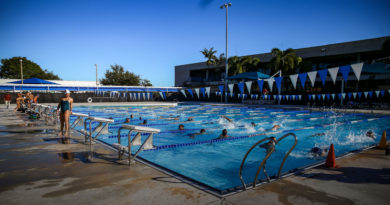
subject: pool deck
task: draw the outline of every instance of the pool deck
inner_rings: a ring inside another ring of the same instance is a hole
[[[29,120],[25,114],[17,113],[7,110],[1,104],[0,109],[0,198],[1,204],[136,204],[304,204],[388,204],[390,192],[390,156],[385,154],[385,150],[371,149],[339,159],[337,163],[341,167],[336,169],[328,169],[321,167],[309,169],[301,173],[246,191],[220,198],[203,191],[155,169],[140,163],[130,167],[121,164],[117,160],[117,153],[100,144],[96,144],[92,147],[83,144],[83,137],[73,134],[70,141],[63,140],[56,135],[55,126],[46,126],[42,120]]]

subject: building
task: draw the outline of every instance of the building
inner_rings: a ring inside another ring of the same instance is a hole
[[[384,43],[390,41],[390,36],[386,36],[384,37],[347,42],[311,47],[295,49],[297,56],[302,57],[305,66],[310,66],[312,70],[316,70],[360,62],[370,63],[374,60],[389,57],[389,54],[385,53],[382,48]],[[204,86],[210,86],[222,84],[224,79],[225,69],[224,65],[214,66],[207,66],[205,62],[204,62],[175,66],[175,86],[197,87]],[[266,68],[266,64],[272,59],[271,53],[261,53],[263,54],[248,55],[252,57],[258,57],[261,61],[259,71],[264,73],[271,74],[269,69]]]

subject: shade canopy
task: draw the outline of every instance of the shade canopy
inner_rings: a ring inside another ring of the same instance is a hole
[[[227,78],[230,79],[247,79],[251,80],[264,79],[270,78],[270,76],[266,74],[259,72],[245,72],[243,73],[229,77]]]
[[[23,83],[26,84],[58,84],[56,83],[44,80],[37,78],[31,78],[23,80]],[[10,82],[8,83],[20,84],[22,83],[21,79],[20,81],[16,81]]]

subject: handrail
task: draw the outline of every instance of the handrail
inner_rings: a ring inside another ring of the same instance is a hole
[[[282,140],[288,136],[292,135],[293,136],[295,140],[294,144],[290,149],[285,155],[278,171],[278,178],[280,178],[281,172],[281,171],[288,156],[292,151],[295,147],[297,143],[297,138],[295,134],[293,133],[287,133],[277,140],[274,147],[269,151],[262,161],[258,169],[257,170],[256,175],[253,182],[253,188],[256,187],[256,182],[259,174],[261,170],[264,166],[266,162],[271,155],[274,151],[277,144]],[[241,164],[239,172],[239,176],[242,184],[244,188],[245,191],[246,189],[246,185],[242,177],[242,169],[245,163],[247,157],[252,150],[259,144],[265,141],[265,140],[269,140],[269,138],[264,138],[255,143],[247,152],[244,157]],[[269,177],[264,168],[264,173],[267,177],[267,181],[270,182],[270,181]]]
[[[247,152],[244,157],[241,164],[239,172],[240,179],[243,185],[244,189],[245,191],[246,189],[246,185],[242,177],[242,169],[246,160],[247,157],[252,150],[259,144],[264,141],[270,139],[268,138],[264,138],[260,140],[253,145],[252,146]]]
[[[276,145],[280,141],[287,137],[288,136],[292,135],[293,136],[295,140],[294,144],[286,154],[285,157],[284,157],[278,172],[278,178],[280,178],[281,172],[281,171],[288,156],[292,151],[295,147],[297,143],[298,139],[297,141],[297,136],[293,133],[289,133],[285,134],[285,135],[278,139]]]

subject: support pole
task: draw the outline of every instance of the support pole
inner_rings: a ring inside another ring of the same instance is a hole
[[[341,84],[341,93],[340,102],[340,106],[344,105],[343,104],[343,100],[344,86],[344,79],[342,79]]]

